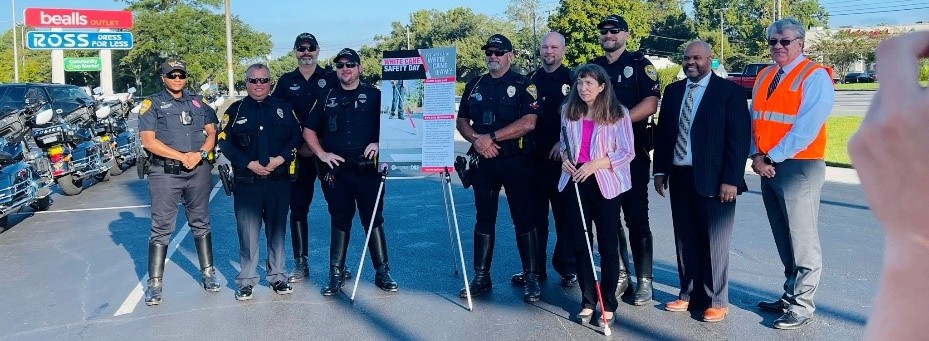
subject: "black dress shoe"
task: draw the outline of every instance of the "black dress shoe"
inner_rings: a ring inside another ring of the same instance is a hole
[[[253,287],[250,285],[246,285],[241,287],[235,292],[235,299],[239,301],[251,300],[253,292]]]
[[[786,313],[789,305],[785,301],[781,300],[771,302],[765,301],[758,302],[757,306],[761,309],[767,311],[782,313]]]
[[[578,285],[577,278],[576,274],[571,273],[571,274],[566,275],[561,277],[560,285],[563,287],[575,287]]]
[[[773,327],[776,329],[784,329],[786,330],[797,329],[808,323],[812,321],[812,317],[805,317],[791,311],[788,311],[776,320],[774,322]]]
[[[376,286],[382,290],[390,292],[398,292],[398,286],[397,282],[393,280],[390,274],[388,267],[385,266],[380,269],[376,269],[375,282]]]
[[[520,271],[520,272],[515,274],[511,276],[511,282],[514,284],[524,284],[525,282],[525,278],[526,272],[524,271]],[[547,273],[543,272],[538,275],[538,280],[543,281],[547,280]]]
[[[290,294],[292,292],[292,288],[288,282],[286,281],[275,281],[271,286],[272,290],[276,293],[282,295],[286,294]]]

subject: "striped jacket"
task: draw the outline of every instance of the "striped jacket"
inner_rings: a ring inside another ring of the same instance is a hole
[[[623,107],[624,114],[622,118],[613,124],[604,125],[596,123],[591,137],[590,152],[590,159],[594,160],[606,157],[610,159],[612,166],[608,169],[599,169],[595,171],[594,175],[604,198],[612,199],[631,188],[630,163],[635,156],[633,131],[628,111]],[[571,160],[578,160],[580,141],[582,131],[582,120],[574,121],[566,120],[563,108],[561,123],[563,128],[566,132],[571,153]],[[570,175],[563,170],[558,185],[558,190],[562,191],[570,179]],[[564,134],[562,134],[561,141],[562,154],[565,155],[568,149],[566,143]]]

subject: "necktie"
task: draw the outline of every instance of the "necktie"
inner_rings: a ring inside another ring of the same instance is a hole
[[[766,98],[769,98],[777,86],[780,81],[783,74],[784,74],[783,69],[778,70],[778,71],[770,85],[769,85]]]
[[[675,148],[675,160],[679,162],[684,160],[684,159],[687,154],[687,145],[689,137],[689,130],[691,127],[691,122],[693,109],[694,95],[693,96],[694,91],[699,85],[694,83],[689,85],[687,97],[686,97],[679,122],[679,132]]]

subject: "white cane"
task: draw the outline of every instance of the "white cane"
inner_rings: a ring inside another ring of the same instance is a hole
[[[452,215],[454,219],[455,233],[460,259],[460,263],[462,267],[462,271],[461,271],[468,302],[468,310],[473,312],[472,298],[468,282],[467,272],[465,269],[465,263],[460,235],[459,225],[457,218],[457,213],[454,198],[452,191],[450,174],[448,169],[446,166],[444,177],[445,175],[446,184],[451,202]]]
[[[355,280],[350,302],[353,304],[358,285],[369,242],[371,233],[380,201],[381,197],[388,173],[388,169],[386,164],[381,165],[382,171],[380,172],[381,176],[381,179],[374,207],[368,227],[366,231],[366,237],[359,264],[358,269],[356,272]]]

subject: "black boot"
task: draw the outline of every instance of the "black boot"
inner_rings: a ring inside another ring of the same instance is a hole
[[[145,301],[147,306],[157,305],[162,302],[162,279],[167,248],[167,245],[160,244],[150,241],[148,247],[148,262],[149,278],[147,282],[147,288],[145,291]]]
[[[394,292],[398,291],[398,285],[391,277],[387,254],[386,240],[384,236],[383,228],[380,226],[372,228],[370,232],[369,249],[371,256],[373,265],[376,271],[375,279],[375,283],[377,287],[385,291]]]
[[[474,232],[474,268],[475,274],[468,287],[470,291],[471,296],[475,297],[492,289],[492,283],[490,273],[491,262],[493,257],[493,251],[494,247],[495,235],[482,234]],[[467,290],[464,288],[460,290],[460,298],[467,298]]]
[[[523,271],[525,274],[525,278],[524,301],[529,302],[535,302],[539,300],[541,293],[541,288],[539,282],[539,274],[538,276],[539,267],[537,258],[538,254],[538,237],[536,229],[529,232],[522,234],[516,236],[517,247],[522,261]]]
[[[218,292],[220,289],[220,285],[215,280],[215,269],[213,265],[211,235],[209,232],[202,236],[196,236],[194,237],[202,278],[201,284],[205,290],[212,292]]]
[[[295,266],[293,271],[288,277],[287,281],[290,283],[300,282],[309,275],[307,260],[307,250],[305,230],[306,230],[306,223],[292,219],[290,222],[291,232],[291,237],[294,255],[294,260]]]
[[[639,306],[651,302],[653,296],[652,273],[653,249],[652,237],[649,233],[648,235],[634,238],[630,236],[630,243],[632,247],[632,254],[635,267],[636,276],[638,284],[635,291],[633,304]]]
[[[615,293],[616,301],[621,301],[623,296],[631,295],[633,291],[630,285],[629,266],[628,261],[629,257],[627,249],[627,243],[625,234],[621,229],[618,233],[618,244],[620,259],[619,263],[617,287]]]
[[[326,287],[322,289],[321,293],[325,296],[331,296],[336,294],[341,291],[345,281],[344,272],[345,257],[350,235],[349,232],[339,230],[335,228],[331,228],[330,255],[330,260],[329,281]]]

